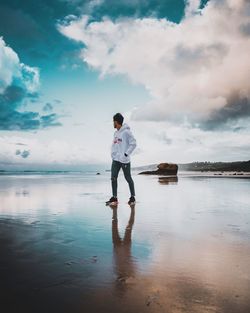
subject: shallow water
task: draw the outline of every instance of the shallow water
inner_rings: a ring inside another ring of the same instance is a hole
[[[0,271],[1,275],[0,288],[1,305],[5,308],[3,312],[50,312],[217,312],[250,312],[250,179],[194,176],[179,175],[178,179],[166,179],[153,176],[134,175],[137,199],[136,207],[127,206],[128,194],[128,187],[121,172],[118,183],[119,193],[118,209],[103,205],[110,196],[110,173],[94,174],[72,174],[34,175],[10,175],[0,176],[0,236],[1,250]]]

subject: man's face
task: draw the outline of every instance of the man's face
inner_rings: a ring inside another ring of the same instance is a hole
[[[116,122],[118,121],[113,121],[114,128],[117,128],[118,123]]]

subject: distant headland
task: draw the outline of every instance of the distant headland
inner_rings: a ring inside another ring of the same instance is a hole
[[[226,162],[208,162],[210,161],[202,162],[198,162],[186,163],[178,164],[178,171],[187,171],[208,172],[208,171],[215,172],[219,172],[217,171],[226,172],[250,172],[250,160],[246,161]],[[133,170],[146,171],[153,171],[157,169],[157,164],[152,164],[138,167],[134,167]]]

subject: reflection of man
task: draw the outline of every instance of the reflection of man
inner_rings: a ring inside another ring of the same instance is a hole
[[[135,272],[135,265],[131,253],[131,238],[135,215],[135,206],[131,204],[131,211],[129,220],[125,232],[124,237],[122,240],[119,234],[118,225],[117,210],[117,206],[112,206],[113,211],[112,226],[113,253],[115,264],[115,271],[117,275],[117,281],[116,279],[117,284],[116,286],[118,291],[121,292],[125,291],[126,287],[125,283],[127,279],[134,276]]]

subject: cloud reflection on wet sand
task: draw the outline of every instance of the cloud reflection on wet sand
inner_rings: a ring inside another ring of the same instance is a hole
[[[249,180],[212,179],[179,177],[178,181],[165,179],[168,184],[158,182],[158,178],[135,176],[138,202],[135,207],[130,207],[126,204],[128,190],[125,181],[119,181],[120,200],[118,207],[105,207],[106,191],[109,187],[109,175],[98,177],[18,177],[14,179],[7,177],[0,179],[1,204],[0,211],[0,238],[1,250],[0,269],[1,277],[0,286],[2,305],[6,313],[24,310],[28,312],[46,312],[49,308],[55,312],[171,312],[176,313],[197,312],[246,313],[250,311],[250,245]]]

